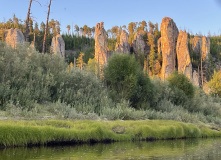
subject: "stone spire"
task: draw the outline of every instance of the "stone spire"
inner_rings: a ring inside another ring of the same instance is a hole
[[[98,64],[99,62],[99,66],[102,66],[106,64],[107,62],[107,34],[104,28],[103,23],[102,21],[101,23],[97,23],[96,25],[95,32],[95,57],[97,61]]]
[[[116,43],[115,52],[120,53],[130,53],[130,46],[128,42],[129,38],[129,35],[128,34],[124,29],[121,33],[120,40],[120,44],[118,43]]]
[[[176,50],[177,54],[178,66],[178,72],[186,75],[190,80],[191,82],[192,80],[192,65],[189,51],[188,46],[188,37],[187,33],[182,31],[183,30],[180,30],[177,42]]]
[[[161,24],[161,47],[163,60],[161,74],[161,79],[164,80],[175,70],[176,60],[176,44],[179,32],[177,27],[173,20],[174,19],[172,19],[168,17],[164,17]]]

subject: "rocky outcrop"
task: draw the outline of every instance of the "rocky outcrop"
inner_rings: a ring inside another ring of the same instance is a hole
[[[140,53],[144,54],[145,50],[146,44],[141,33],[136,33],[134,36],[133,45],[132,43],[134,53],[136,54]]]
[[[198,86],[199,86],[199,75],[197,71],[195,69],[193,72],[193,76],[192,81],[193,85]]]
[[[207,58],[208,60],[208,55],[210,51],[210,39],[204,36],[202,38],[202,44],[201,51],[202,59],[204,62]]]
[[[202,36],[204,37],[195,36],[192,41],[192,48],[195,54],[198,54],[199,56],[202,55],[202,58],[204,62],[208,57],[208,55],[210,51],[210,39],[208,37]]]
[[[61,35],[57,34],[59,35],[57,35],[54,37],[53,38],[51,44],[51,49],[54,54],[60,54],[61,57],[64,57],[65,55],[65,43]]]
[[[177,44],[176,48],[178,64],[178,72],[184,74],[192,81],[192,65],[189,51],[188,46],[188,37],[187,33],[182,31],[183,30],[180,30],[179,35],[177,40]]]
[[[115,52],[120,53],[130,53],[130,46],[128,42],[129,38],[129,35],[128,34],[124,29],[121,33],[120,40],[120,44],[118,43],[116,43]]]
[[[99,23],[96,24],[95,33],[95,57],[100,66],[105,65],[107,62],[108,53],[107,50],[107,35],[103,25],[103,22]]]
[[[201,52],[202,42],[202,38],[197,36],[195,36],[192,40],[192,49],[196,55],[197,53],[199,56]]]
[[[5,40],[5,42],[13,48],[16,48],[17,43],[24,43],[25,41],[24,35],[23,34],[20,30],[16,28],[17,29],[9,29],[4,32]]]
[[[172,19],[168,17],[164,17],[161,24],[161,47],[163,60],[161,74],[161,79],[164,80],[175,70],[176,60],[176,44],[179,32],[177,27],[173,20],[174,19]]]

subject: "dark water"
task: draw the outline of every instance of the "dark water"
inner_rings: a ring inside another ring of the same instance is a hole
[[[0,149],[0,160],[57,160],[143,160],[150,159],[159,160],[163,159],[170,160],[217,160],[221,160],[221,138],[214,139],[199,139],[177,140],[158,141],[152,142],[130,142],[106,144],[84,145],[69,146],[51,147],[44,147],[22,148],[16,148]]]

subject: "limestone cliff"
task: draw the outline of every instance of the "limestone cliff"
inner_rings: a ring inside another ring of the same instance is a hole
[[[128,34],[124,29],[121,33],[120,40],[120,44],[118,43],[116,43],[115,52],[120,53],[130,53],[130,46],[128,42],[129,38],[129,35]]]
[[[183,30],[180,30],[179,35],[177,40],[177,44],[176,48],[178,64],[178,72],[184,74],[192,81],[192,65],[189,51],[188,46],[188,37],[187,33],[182,31]]]
[[[208,59],[208,55],[210,52],[210,39],[204,36],[202,38],[202,42],[201,53],[203,61],[206,61],[204,60]]]
[[[196,55],[197,53],[199,56],[201,52],[202,42],[202,38],[198,36],[196,36],[193,38],[192,45],[192,49]]]
[[[179,32],[177,27],[173,20],[174,19],[172,19],[168,17],[164,17],[162,21],[160,31],[161,29],[161,44],[162,56],[163,60],[161,74],[161,79],[164,80],[175,70],[176,60],[176,44]]]
[[[136,33],[134,36],[133,45],[132,43],[134,53],[136,54],[140,53],[144,54],[145,50],[146,44],[141,33]]]

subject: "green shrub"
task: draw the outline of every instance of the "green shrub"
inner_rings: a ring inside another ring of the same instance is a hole
[[[184,74],[177,74],[179,73],[175,71],[174,73],[170,75],[167,79],[171,86],[175,87],[183,91],[188,98],[192,98],[194,94],[194,89],[193,85],[189,80]]]
[[[139,66],[134,57],[127,54],[126,55],[120,54],[114,54],[109,61],[107,66],[105,70],[104,76],[107,83],[110,87],[112,89],[118,92],[121,100],[122,97],[123,98],[129,99],[135,94],[137,85],[139,69]]]
[[[144,108],[142,109],[148,108],[154,99],[153,86],[150,81],[148,75],[144,75],[139,64],[136,61],[134,57],[128,54],[116,54],[111,57],[111,58],[108,63],[107,67],[105,69],[104,77],[107,84],[113,92],[114,98],[114,99],[118,101],[121,99],[125,99],[130,100],[131,103],[133,107],[138,108]]]
[[[209,82],[209,86],[211,90],[211,93],[216,96],[219,96],[221,99],[221,70],[217,72],[215,70],[212,78]]]

